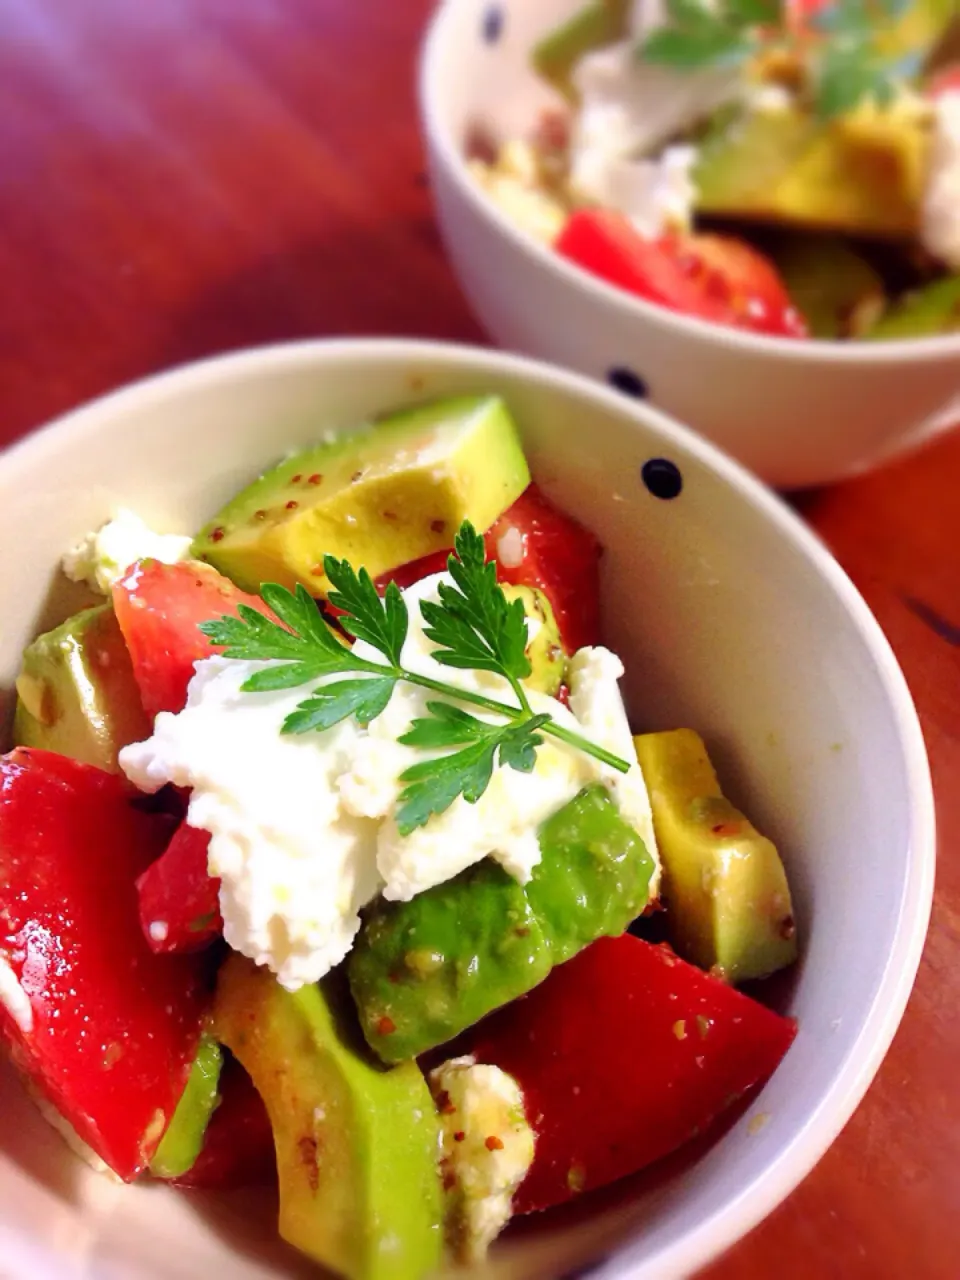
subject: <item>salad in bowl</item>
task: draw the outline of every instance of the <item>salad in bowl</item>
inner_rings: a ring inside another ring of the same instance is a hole
[[[690,317],[763,335],[789,339],[908,339],[950,334],[960,328],[960,69],[955,0],[586,0],[582,7],[542,34],[528,55],[534,71],[555,93],[556,106],[532,115],[526,130],[497,135],[478,130],[469,141],[471,175],[511,223],[585,271],[637,297]]]
[[[296,450],[247,483],[192,536],[158,534],[126,509],[65,552],[62,569],[100,597],[28,643],[18,677],[13,749],[0,760],[0,1029],[13,1061],[47,1117],[92,1164],[123,1181],[164,1180],[189,1190],[277,1181],[281,1237],[342,1276],[417,1280],[448,1260],[476,1262],[514,1216],[555,1209],[653,1163],[704,1131],[772,1075],[792,1045],[797,1024],[761,1002],[760,980],[793,964],[799,945],[787,872],[775,847],[725,795],[703,741],[691,726],[634,734],[620,691],[623,661],[602,643],[599,538],[545,497],[531,473],[507,397],[482,392],[438,398]]]

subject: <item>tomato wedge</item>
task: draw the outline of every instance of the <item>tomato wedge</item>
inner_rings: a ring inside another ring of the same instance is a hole
[[[677,312],[707,321],[775,336],[800,338],[808,336],[805,323],[792,303],[773,263],[741,239],[715,235],[670,235],[654,240],[643,238],[625,217],[609,210],[582,210],[573,212],[556,243],[557,251],[593,274],[640,297]]]
[[[723,324],[729,322],[728,313],[721,300],[704,292],[679,261],[657,241],[646,239],[637,232],[627,218],[613,210],[578,210],[570,216],[555,245],[556,250],[564,257],[604,280],[642,298],[678,312]]]
[[[581,647],[600,643],[600,574],[601,544],[592,532],[550,502],[534,483],[508,508],[485,534],[486,556],[497,563],[499,581],[541,589],[551,602],[565,648],[571,653]],[[408,564],[376,580],[381,591],[391,579],[403,588],[445,569],[449,552],[445,551]]]
[[[210,876],[207,869],[210,834],[192,827],[183,821],[164,852],[137,881],[141,927],[149,947],[156,954],[179,953],[201,950],[222,933],[223,923],[219,907],[219,880]]]
[[[0,1028],[20,1069],[86,1142],[122,1179],[131,1180],[147,1167],[185,1085],[209,1000],[207,974],[196,957],[157,957],[148,949],[137,920],[136,878],[162,850],[170,829],[167,819],[138,810],[122,778],[53,753],[19,749],[0,759],[0,953],[6,997],[0,1007]]]
[[[535,1161],[515,1198],[514,1212],[523,1213],[544,1209],[621,1178],[668,1154],[709,1125],[731,1102],[770,1076],[795,1038],[795,1024],[661,948],[625,935],[599,940],[551,974],[543,984],[484,1021],[466,1037],[465,1051],[512,1074],[523,1089],[528,1117],[537,1134]]]
[[[245,604],[276,620],[261,598],[242,591],[212,567],[196,561],[169,565],[151,559],[137,562],[113,589],[114,609],[131,657],[145,710],[151,717],[162,711],[178,712],[183,709],[195,662],[218,652],[198,628],[200,623],[226,615],[236,616],[239,604]]]
[[[737,238],[712,234],[669,238],[660,241],[664,251],[673,254],[681,267],[706,295],[716,299],[728,312],[728,322],[738,327],[774,336],[801,338],[809,336],[805,322],[793,304],[774,264],[746,242]]]

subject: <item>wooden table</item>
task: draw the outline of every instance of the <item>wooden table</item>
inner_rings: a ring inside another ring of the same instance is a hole
[[[482,341],[441,253],[424,178],[412,93],[416,48],[430,0],[0,0],[0,431],[5,442],[114,385],[184,360],[253,343],[316,335],[395,334]],[[937,903],[919,980],[899,1035],[865,1103],[813,1175],[771,1219],[709,1272],[710,1280],[830,1280],[955,1280],[960,1274],[960,528],[960,433],[878,475],[800,499],[799,508],[828,541],[873,608],[899,655],[920,709],[937,787],[941,848]]]

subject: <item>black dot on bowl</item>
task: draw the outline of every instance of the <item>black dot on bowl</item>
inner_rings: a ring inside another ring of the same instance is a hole
[[[482,26],[482,35],[485,42],[492,45],[499,41],[503,33],[505,22],[505,17],[502,6],[495,4],[487,5],[483,15]]]
[[[643,483],[652,495],[663,500],[670,500],[675,498],[682,492],[683,480],[680,470],[673,462],[663,458],[653,458],[644,463],[641,472]]]
[[[646,399],[649,394],[649,389],[645,380],[632,369],[622,366],[617,366],[610,369],[607,375],[608,382],[615,388],[625,394],[638,399]]]

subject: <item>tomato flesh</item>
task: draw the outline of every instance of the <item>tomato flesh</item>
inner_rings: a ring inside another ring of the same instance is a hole
[[[138,924],[136,879],[162,850],[169,835],[169,821],[136,808],[129,787],[120,777],[49,752],[19,749],[0,759],[0,954],[29,1000],[30,1017],[18,1019],[0,1003],[0,1026],[18,1066],[83,1139],[122,1179],[131,1180],[147,1167],[187,1080],[209,999],[207,976],[194,957],[157,957],[148,948]]]
[[[515,1213],[545,1209],[630,1174],[671,1152],[705,1128],[733,1101],[774,1072],[795,1037],[795,1024],[683,961],[668,950],[626,935],[598,940],[572,960],[554,970],[544,983],[486,1020],[468,1034],[464,1051],[505,1070],[519,1082],[537,1139],[534,1163],[514,1200]]]
[[[535,484],[531,484],[485,533],[486,557],[496,562],[500,582],[541,589],[552,605],[564,647],[571,653],[582,646],[600,644],[600,574],[601,544],[592,532],[551,503]],[[411,563],[379,578],[376,585],[382,590],[391,579],[403,588],[446,569],[449,552],[441,552]]]
[[[210,876],[207,869],[210,834],[192,827],[183,821],[164,852],[137,881],[140,921],[148,946],[157,954],[200,951],[222,933],[223,923],[219,907],[219,880]]]
[[[655,240],[642,237],[624,216],[609,210],[579,210],[571,215],[556,243],[557,252],[595,275],[657,305],[692,317],[775,336],[799,338],[807,336],[806,325],[790,299],[773,263],[744,241],[719,235],[667,235]]]
[[[112,590],[115,612],[128,649],[145,710],[151,717],[162,711],[177,712],[183,709],[196,662],[220,651],[199,631],[199,624],[225,615],[236,616],[239,604],[245,604],[273,618],[273,614],[259,597],[244,592],[210,566],[195,561],[170,565],[147,559],[136,563]]]

